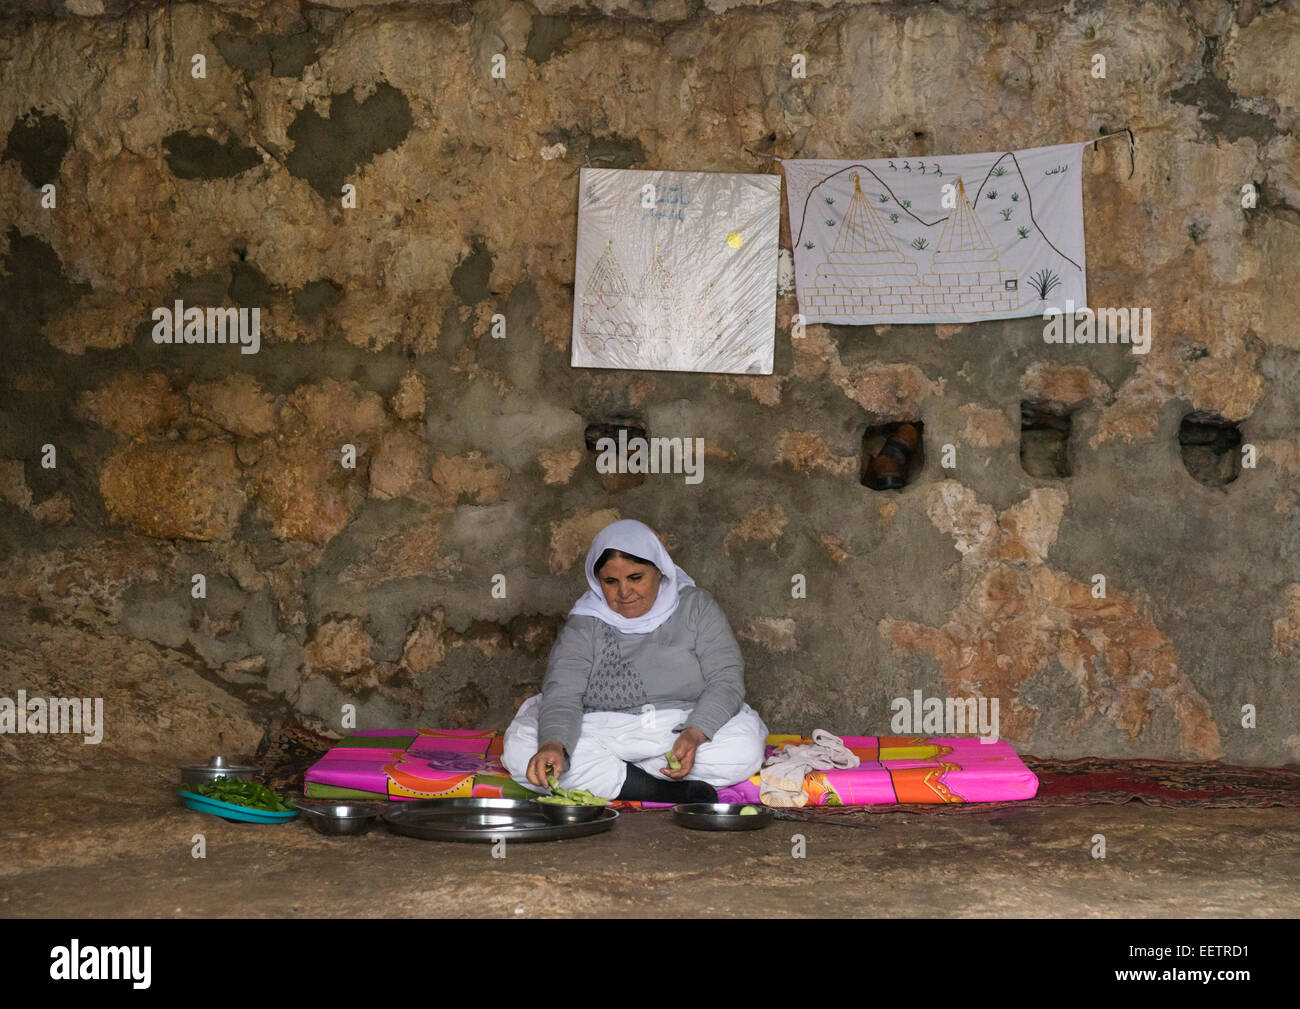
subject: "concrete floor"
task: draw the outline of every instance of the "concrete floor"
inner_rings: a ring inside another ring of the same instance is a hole
[[[1023,809],[927,816],[898,813],[873,816],[867,828],[778,822],[761,831],[723,835],[677,828],[666,813],[630,812],[609,834],[565,842],[508,845],[505,859],[493,859],[490,846],[428,842],[392,835],[382,826],[359,838],[324,838],[299,821],[273,826],[235,825],[176,805],[171,774],[143,766],[123,767],[34,778],[0,770],[0,916],[51,916],[661,916],[1294,917],[1300,914],[1300,817],[1295,809],[1161,810],[1139,805]],[[1092,837],[1106,835],[1107,858],[1091,858]],[[793,859],[791,837],[806,836],[806,859]],[[207,858],[191,857],[196,832],[206,837]]]

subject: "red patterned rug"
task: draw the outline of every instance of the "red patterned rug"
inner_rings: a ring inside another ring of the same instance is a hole
[[[1014,807],[1120,804],[1136,800],[1150,806],[1173,808],[1225,808],[1300,807],[1300,771],[1281,768],[1236,766],[1217,762],[1184,762],[1153,760],[1124,760],[1092,757],[1064,760],[1023,755],[1023,761],[1039,778],[1040,788],[1034,799],[983,803],[896,804],[836,807],[805,807],[795,813],[834,816],[846,813],[879,813],[906,812],[932,814],[985,811]],[[301,726],[289,726],[265,737],[253,762],[263,770],[261,777],[269,787],[302,793],[303,775],[338,739]]]
[[[1111,760],[1093,757],[1065,760],[1024,756],[1024,763],[1040,777],[1040,789],[1033,802],[1056,805],[1126,802],[1135,799],[1151,806],[1213,808],[1239,807],[1300,806],[1300,772],[1278,767],[1251,767],[1212,762],[1185,762],[1150,760]]]

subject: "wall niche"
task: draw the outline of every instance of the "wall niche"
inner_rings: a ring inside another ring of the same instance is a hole
[[[620,432],[624,432],[624,443],[629,444],[638,439],[648,440],[647,426],[640,419],[621,415],[588,424],[584,432],[584,441],[591,467],[597,474],[604,489],[610,492],[617,492],[632,489],[645,483],[646,477],[645,473],[620,472],[600,473],[598,466],[601,451],[598,445],[602,439],[610,438],[616,445],[620,444]]]
[[[1057,403],[1021,401],[1020,463],[1025,472],[1031,476],[1042,479],[1058,479],[1072,476],[1069,446],[1072,426],[1071,415]]]
[[[863,434],[862,464],[860,470],[860,482],[875,491],[900,490],[914,480],[924,468],[923,422],[916,420],[894,422],[869,426]]]
[[[1179,431],[1179,442],[1183,463],[1189,474],[1200,483],[1212,487],[1222,487],[1236,480],[1240,474],[1242,434],[1237,425],[1224,419],[1220,415],[1204,411],[1194,411],[1183,418]]]

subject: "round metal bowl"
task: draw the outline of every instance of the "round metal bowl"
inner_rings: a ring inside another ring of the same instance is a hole
[[[755,830],[764,828],[775,819],[771,809],[755,803],[748,804],[740,803],[694,803],[690,804],[679,804],[673,808],[673,820],[679,825],[693,829],[722,831]],[[754,814],[740,814],[746,806],[757,808],[758,812]]]
[[[376,824],[381,816],[383,807],[375,804],[339,803],[316,803],[294,800],[293,805],[316,831],[323,834],[337,836],[352,836],[364,834]]]
[[[557,824],[566,824],[591,822],[599,818],[607,807],[594,805],[578,805],[551,803],[545,803],[534,800],[537,807],[549,822]]]
[[[186,784],[208,782],[220,777],[249,781],[253,781],[259,769],[253,766],[230,764],[220,755],[211,758],[207,764],[181,765],[181,782]]]

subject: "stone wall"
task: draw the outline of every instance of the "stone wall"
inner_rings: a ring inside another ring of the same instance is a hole
[[[337,729],[342,704],[356,704],[359,726],[499,727],[539,685],[551,640],[584,583],[581,563],[593,533],[617,517],[638,517],[659,531],[678,563],[721,601],[745,653],[749,699],[775,730],[888,731],[892,698],[980,693],[1001,699],[1001,733],[1032,754],[1143,756],[1278,764],[1300,760],[1300,341],[1290,269],[1300,253],[1300,149],[1295,138],[1300,11],[1286,4],[653,2],[202,4],[75,0],[5,5],[0,52],[0,292],[5,360],[0,389],[0,695],[103,696],[107,727],[98,750],[68,737],[0,737],[4,761],[58,768],[112,756],[162,762],[252,750],[265,730],[290,718]],[[1152,307],[1153,347],[1045,345],[1041,318],[958,326],[815,327],[791,340],[792,294],[779,298],[775,374],[766,377],[576,370],[568,365],[579,166],[774,172],[764,154],[833,158],[971,152],[1083,140],[1129,126],[1137,143],[1108,139],[1083,155],[1090,303]],[[599,475],[585,436],[589,424],[640,425],[652,436],[705,438],[705,481]],[[260,309],[260,347],[156,345],[151,312],[175,302]],[[1259,460],[1222,488],[1194,480],[1179,453],[1179,422],[1194,410],[1235,423]],[[925,422],[925,469],[902,492],[873,492],[860,482],[864,430],[903,417]],[[1071,476],[1040,480],[1019,464],[1021,401],[1071,411]],[[792,54],[806,55],[807,77],[791,77]]]

